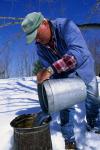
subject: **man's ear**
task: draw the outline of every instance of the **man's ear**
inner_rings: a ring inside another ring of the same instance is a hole
[[[48,23],[48,22],[45,18],[42,23],[45,25],[49,24]]]

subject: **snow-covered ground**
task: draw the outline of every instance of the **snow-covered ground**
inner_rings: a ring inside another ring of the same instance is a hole
[[[23,77],[25,78],[6,79],[0,80],[0,150],[12,150],[13,136],[13,130],[11,126],[10,128],[10,123],[12,119],[13,119],[17,116],[25,113],[25,114],[38,112],[40,111],[40,107],[38,99],[36,77]],[[84,110],[85,110],[82,103],[81,104],[75,105],[74,120],[74,125],[75,135],[78,147],[81,149],[86,150],[100,150],[100,135],[98,135],[94,133],[85,133],[84,120],[85,115]],[[64,140],[60,131],[60,129],[59,122],[60,124],[59,118],[59,114],[57,113],[55,113],[52,115],[53,119],[51,123],[50,122],[51,136],[52,140],[53,150],[64,150]],[[98,78],[99,86],[99,91],[100,89],[100,78]]]

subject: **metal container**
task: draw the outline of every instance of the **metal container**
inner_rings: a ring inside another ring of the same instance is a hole
[[[39,125],[38,125],[37,121],[36,117],[37,119],[37,114],[24,114],[26,115],[21,115],[17,117],[13,120],[12,120],[10,124],[11,124],[11,125],[14,129],[14,140],[13,149],[16,150],[52,150],[51,136],[50,135],[49,122],[43,122],[43,124]]]
[[[38,92],[40,104],[43,111],[47,113],[47,112],[49,113],[56,112],[62,110],[66,108],[68,108],[80,102],[81,102],[86,99],[87,93],[86,86],[84,82],[79,78],[69,78],[65,79],[52,79],[44,81],[44,83],[38,85]]]

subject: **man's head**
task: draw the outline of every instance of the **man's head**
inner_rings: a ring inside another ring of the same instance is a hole
[[[51,32],[48,22],[39,11],[37,14],[37,12],[33,12],[33,13],[28,14],[24,19],[22,23],[22,25],[21,23],[23,29],[26,34],[27,43],[30,43],[35,40],[38,42],[40,42],[42,44],[47,44],[51,38]]]

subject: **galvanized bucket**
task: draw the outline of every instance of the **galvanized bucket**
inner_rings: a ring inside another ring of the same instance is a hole
[[[12,120],[10,124],[14,129],[14,140],[13,149],[16,150],[52,150],[52,145],[50,133],[49,122],[46,121],[44,122],[40,125],[38,125],[37,120],[37,114],[24,114],[26,115],[21,115],[17,117],[13,120]]]
[[[65,79],[52,79],[44,81],[44,83],[38,85],[38,94],[41,107],[44,112],[49,113],[56,112],[62,110],[66,108],[68,108],[80,102],[81,102],[86,99],[87,93],[86,86],[84,82],[79,78],[69,78]]]

